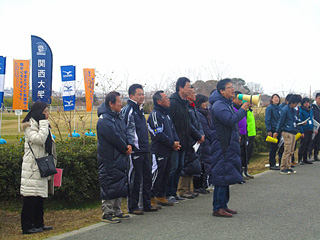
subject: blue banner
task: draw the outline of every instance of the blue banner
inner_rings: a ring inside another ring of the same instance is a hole
[[[52,52],[48,44],[42,39],[36,36],[31,35],[32,49],[32,98],[33,102],[44,102],[51,105],[52,85]]]
[[[75,66],[61,66],[62,87],[63,101],[64,111],[70,111],[75,109],[75,101],[76,75]]]
[[[6,61],[6,57],[0,56],[0,109],[2,106],[4,95],[4,87],[5,77]]]

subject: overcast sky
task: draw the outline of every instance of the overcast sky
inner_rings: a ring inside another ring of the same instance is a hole
[[[188,76],[191,81],[215,79],[217,71],[225,77],[237,77],[249,82],[255,82],[262,85],[265,93],[277,92],[282,95],[290,91],[308,94],[311,85],[312,91],[320,89],[320,0],[234,0],[182,1],[168,0],[156,1],[148,0],[104,1],[92,0],[88,1],[78,0],[0,0],[0,55],[7,56],[6,88],[12,86],[12,59],[31,59],[31,35],[39,36],[49,44],[53,52],[53,88],[58,91],[61,85],[60,65],[76,65],[78,84],[83,84],[82,68],[93,68],[112,77],[116,84],[122,83],[122,90],[127,84],[138,83],[146,84],[150,89],[165,88],[166,84],[182,76]]]

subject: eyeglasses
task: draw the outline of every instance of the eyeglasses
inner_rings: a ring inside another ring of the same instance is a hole
[[[225,87],[225,89],[234,89],[234,86],[228,86],[230,87]]]

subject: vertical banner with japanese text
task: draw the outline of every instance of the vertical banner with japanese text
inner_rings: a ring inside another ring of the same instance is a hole
[[[16,110],[28,110],[29,87],[30,63],[30,60],[13,60],[13,80],[14,78],[13,87],[13,109]]]
[[[61,66],[62,87],[64,112],[65,111],[70,111],[75,109],[75,99],[76,77],[75,66],[68,65],[70,66]]]
[[[52,85],[52,52],[48,44],[42,39],[36,36],[31,35],[32,49],[32,98],[33,102],[44,102],[51,105]]]
[[[95,75],[95,69],[91,69],[85,68],[84,70],[83,68],[84,78],[85,89],[86,101],[86,111],[90,112],[92,110],[93,100],[94,89]]]
[[[4,88],[5,78],[6,62],[6,57],[0,56],[0,109],[2,106],[4,95]]]

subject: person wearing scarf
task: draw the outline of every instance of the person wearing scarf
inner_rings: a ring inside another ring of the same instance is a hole
[[[22,127],[25,133],[25,140],[23,161],[22,165],[20,193],[23,197],[23,205],[21,215],[21,220],[22,234],[31,234],[54,229],[51,227],[45,226],[43,218],[44,214],[43,204],[46,197],[47,199],[49,191],[53,195],[53,176],[42,178],[39,171],[34,155],[39,158],[50,155],[54,156],[56,165],[56,154],[54,141],[52,137],[48,118],[49,116],[49,111],[46,103],[40,102],[35,102],[32,106],[30,111],[23,120]],[[33,155],[29,146],[29,145],[29,143],[34,153]]]

